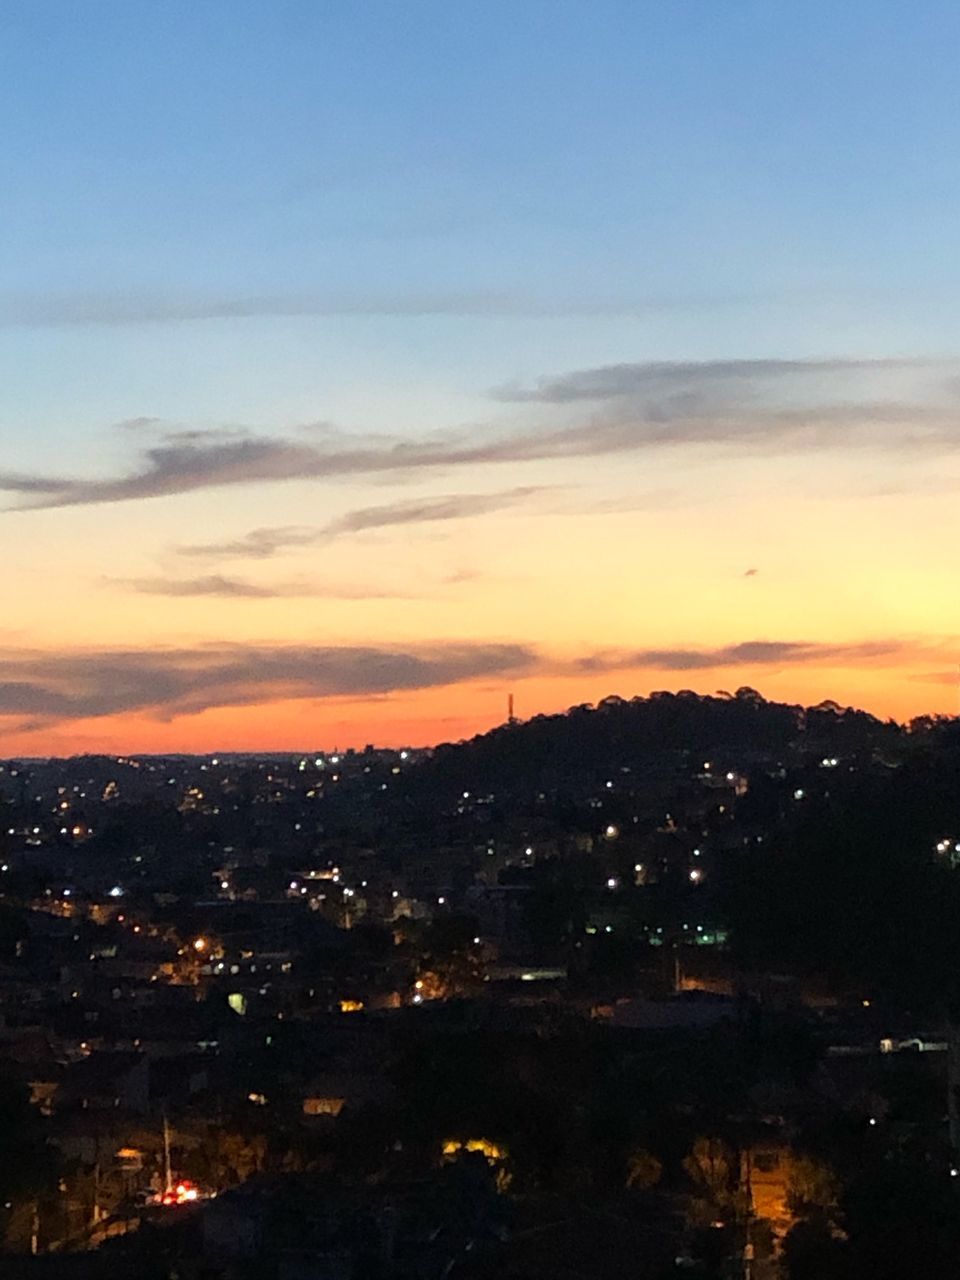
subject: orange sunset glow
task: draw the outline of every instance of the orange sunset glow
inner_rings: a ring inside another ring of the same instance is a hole
[[[951,548],[936,534],[943,519],[943,495],[897,492],[902,463],[894,452],[877,458],[870,486],[863,485],[859,458],[807,448],[802,429],[769,456],[740,458],[719,440],[704,447],[644,441],[640,429],[608,458],[602,428],[579,439],[575,422],[548,436],[542,426],[507,443],[544,457],[414,466],[399,476],[351,477],[348,484],[257,476],[212,482],[203,491],[118,499],[20,501],[4,518],[16,551],[8,583],[19,623],[3,651],[7,700],[4,740],[8,754],[309,748],[316,745],[421,744],[464,737],[502,722],[512,692],[521,718],[604,697],[683,687],[706,693],[748,684],[772,698],[811,703],[830,698],[898,718],[956,707]],[[676,372],[678,381],[701,376],[693,366]],[[573,439],[586,456],[562,456]]]

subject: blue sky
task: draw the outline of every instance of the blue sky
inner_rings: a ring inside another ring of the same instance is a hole
[[[3,278],[13,293],[163,295],[168,305],[314,297],[359,308],[494,299],[516,306],[762,301],[774,295],[937,286],[948,273],[958,175],[957,7],[938,3],[606,3],[246,3],[99,3],[81,6],[34,0],[3,6],[0,81],[5,167]]]
[[[955,4],[847,3],[429,3],[99,3],[83,6],[34,0],[6,5],[0,18],[0,142],[5,163],[0,269],[7,432],[60,408],[41,371],[56,359],[71,406],[92,421],[111,417],[103,398],[125,400],[120,416],[194,410],[217,417],[301,410],[295,387],[277,401],[275,383],[290,381],[277,345],[315,345],[314,370],[297,361],[304,397],[346,379],[376,351],[385,382],[441,382],[446,393],[481,391],[511,357],[518,378],[573,362],[626,358],[640,341],[652,356],[821,353],[837,346],[863,354],[919,352],[954,344],[960,121],[956,68],[960,14]],[[259,350],[264,392],[234,403],[229,388]],[[141,367],[146,323],[152,321],[163,385]],[[195,389],[181,409],[166,374],[181,350],[177,390]],[[318,313],[310,323],[284,321],[283,311]]]

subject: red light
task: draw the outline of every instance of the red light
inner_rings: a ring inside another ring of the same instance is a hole
[[[197,1201],[200,1197],[200,1193],[193,1183],[188,1180],[183,1180],[161,1194],[159,1198],[159,1203],[165,1206],[177,1206]]]

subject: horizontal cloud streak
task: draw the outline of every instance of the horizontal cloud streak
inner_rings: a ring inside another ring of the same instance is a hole
[[[28,294],[7,292],[0,294],[0,327],[108,326],[176,323],[205,321],[309,317],[388,317],[473,316],[482,317],[633,316],[735,305],[757,299],[736,294],[675,297],[598,298],[594,299],[555,298],[501,291],[468,291],[443,293],[362,295],[320,293],[240,295],[188,295],[144,290],[119,293]]]
[[[505,387],[495,390],[496,397],[505,401],[563,404],[587,400],[603,400],[671,390],[694,391],[722,384],[746,384],[778,382],[801,377],[877,372],[915,366],[918,362],[905,359],[855,359],[833,358],[816,360],[762,359],[739,359],[704,361],[663,361],[624,363],[581,370],[540,380],[533,388]]]
[[[458,520],[497,512],[520,503],[533,495],[548,491],[545,487],[528,486],[487,494],[462,494],[412,500],[357,509],[320,527],[293,526],[255,529],[242,538],[218,543],[191,545],[180,548],[180,554],[187,556],[221,556],[239,558],[266,559],[284,550],[319,544],[342,535],[392,527]]]
[[[216,574],[184,579],[159,577],[124,580],[114,580],[116,584],[142,594],[176,598],[211,598],[245,600],[264,600],[284,598],[318,598],[360,601],[370,599],[397,599],[410,598],[398,591],[374,586],[340,584],[285,583],[270,585],[255,583],[242,579]]]
[[[189,579],[177,579],[157,578],[118,580],[117,585],[124,586],[142,594],[184,598],[195,597],[208,597],[246,599],[265,599],[290,594],[281,587],[269,587],[221,575],[208,575]]]
[[[209,557],[220,556],[232,558],[267,559],[284,550],[302,546],[316,545],[320,536],[320,529],[307,526],[283,526],[256,529],[240,538],[217,543],[191,544],[178,548],[179,554],[189,557]]]
[[[534,667],[538,655],[523,644],[438,643],[404,647],[370,646],[330,646],[214,645],[162,650],[107,650],[74,652],[0,651],[0,717],[25,717],[35,725],[131,713],[171,718],[211,709],[289,700],[382,694],[444,686],[480,678],[520,674]]]
[[[694,647],[652,648],[596,655],[582,659],[578,666],[587,671],[645,668],[679,672],[736,667],[799,665],[847,665],[879,659],[898,658],[915,651],[916,647],[899,640],[875,641],[833,644],[821,642],[752,640],[727,646],[699,648]]]
[[[328,536],[394,526],[461,519],[495,512],[523,501],[533,495],[544,491],[543,487],[527,486],[490,494],[465,494],[395,503],[356,510],[328,524],[323,532]]]

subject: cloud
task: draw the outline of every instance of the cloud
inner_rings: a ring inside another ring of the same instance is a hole
[[[481,290],[442,293],[361,295],[318,292],[248,295],[211,295],[163,293],[151,290],[132,290],[128,292],[52,294],[0,293],[0,327],[104,326],[181,323],[258,318],[380,316],[394,317],[445,316],[535,317],[578,316],[643,316],[665,312],[736,305],[758,300],[746,295],[617,297],[582,299],[528,295],[505,291]]]
[[[247,599],[272,598],[290,593],[283,588],[268,587],[238,579],[219,575],[209,575],[187,579],[147,578],[143,579],[118,580],[118,585],[122,585],[142,594],[176,597],[209,597]]]
[[[577,428],[493,438],[476,443],[453,439],[368,445],[361,441],[352,448],[315,445],[292,439],[249,436],[238,440],[168,438],[144,452],[140,466],[128,475],[110,479],[82,479],[68,476],[39,477],[0,472],[0,490],[31,498],[15,510],[53,508],[148,499],[234,485],[375,474],[400,474],[433,469],[593,456],[634,451],[646,445],[669,441],[668,436],[638,423],[589,424]]]
[[[191,544],[178,548],[179,554],[189,557],[206,557],[219,556],[234,558],[267,559],[281,551],[301,546],[315,545],[320,537],[320,529],[308,526],[270,527],[256,529],[240,538],[217,543]]]
[[[355,584],[330,584],[288,583],[267,585],[218,574],[182,579],[160,577],[152,578],[109,580],[142,594],[179,598],[209,597],[223,599],[247,600],[289,598],[319,598],[362,601],[369,599],[401,599],[410,597],[404,593],[391,589]]]
[[[115,326],[264,318],[360,316],[501,315],[544,314],[546,309],[506,294],[487,293],[366,297],[337,297],[318,294],[284,295],[210,296],[167,295],[146,291],[126,294],[0,295],[0,326],[33,327],[62,326]]]
[[[835,358],[816,360],[742,360],[632,363],[586,369],[542,379],[531,387],[517,386],[495,389],[494,396],[504,402],[536,405],[562,419],[560,430],[547,439],[558,452],[592,451],[598,454],[691,444],[734,447],[756,453],[799,449],[955,447],[960,441],[956,412],[941,381],[928,378],[933,362],[894,358],[869,360]]]
[[[399,526],[457,520],[496,512],[521,503],[531,496],[548,491],[545,486],[527,486],[488,494],[461,494],[411,500],[357,509],[320,527],[294,526],[256,529],[239,539],[210,544],[188,545],[180,548],[180,554],[188,556],[220,556],[259,559],[266,559],[284,550],[317,544],[348,534]]]
[[[56,507],[107,503],[185,493],[201,489],[251,483],[391,472],[454,465],[485,460],[485,447],[443,441],[368,445],[361,441],[351,448],[312,444],[292,439],[249,436],[241,439],[208,439],[184,438],[182,434],[165,440],[145,450],[140,467],[127,475],[112,479],[88,480],[71,477],[25,477],[18,474],[0,473],[0,489],[15,493],[43,495],[28,505],[35,507]]]
[[[71,477],[44,480],[45,490],[51,496],[34,504],[38,506],[65,506],[115,502],[136,498],[141,499],[260,480],[289,480],[302,475],[337,474],[336,460],[324,458],[320,450],[287,440],[250,437],[237,440],[200,440],[171,437],[145,451],[141,468],[128,476],[103,480],[84,480]],[[22,477],[0,474],[0,489],[16,492],[26,492]]]
[[[820,450],[857,447],[956,449],[960,434],[954,405],[895,395],[886,380],[925,366],[908,360],[833,360],[814,361],[758,360],[632,364],[585,370],[542,381],[533,390],[509,392],[511,400],[534,402],[552,413],[553,423],[515,424],[499,433],[489,429],[410,440],[339,435],[326,429],[317,441],[297,433],[287,436],[260,436],[233,429],[170,432],[142,452],[136,466],[126,475],[97,479],[0,473],[0,488],[25,500],[14,509],[74,506],[146,499],[232,485],[356,476],[408,476],[432,470],[607,456],[695,444],[758,453],[813,448]],[[573,421],[564,420],[572,405],[578,410]],[[581,402],[595,402],[585,418]]]
[[[913,648],[900,640],[832,644],[820,642],[753,640],[726,646],[698,648],[694,647],[654,648],[589,656],[580,660],[581,669],[590,671],[630,668],[646,668],[673,671],[690,671],[737,667],[772,666],[805,664],[843,666],[880,659],[901,657]]]
[[[327,525],[324,534],[331,536],[393,526],[460,519],[495,512],[523,501],[533,495],[544,491],[543,487],[527,486],[490,494],[461,494],[432,499],[413,500],[355,510]]]
[[[855,359],[834,358],[817,360],[741,359],[702,361],[662,361],[625,363],[582,370],[542,379],[532,388],[510,386],[494,389],[495,398],[510,402],[532,402],[554,404],[611,399],[650,393],[681,392],[691,395],[703,388],[713,388],[720,384],[754,384],[813,376],[822,378],[827,375],[880,372],[916,366],[918,362],[905,359]]]
[[[10,472],[0,472],[0,490],[22,494],[57,495],[62,492],[64,485],[64,480],[53,477],[36,476]]]
[[[0,651],[0,717],[25,718],[31,727],[136,712],[167,719],[215,708],[244,706],[279,700],[364,696],[439,687],[480,678],[522,674],[536,665],[537,653],[523,644],[449,643],[408,646],[350,646],[212,645],[164,650],[146,649],[66,651]]]

